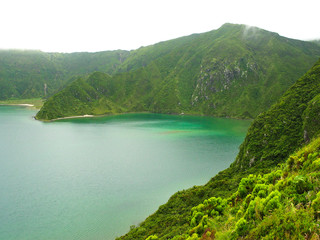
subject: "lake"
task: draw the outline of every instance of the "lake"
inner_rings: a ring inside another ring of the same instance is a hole
[[[220,171],[228,167],[234,160],[249,125],[250,121],[191,116],[178,116],[154,114],[131,114],[94,118],[70,119],[47,123],[34,120],[35,110],[23,107],[11,106],[0,106],[0,239],[62,239],[66,240],[71,239],[113,239],[126,233],[132,225],[137,225],[168,200],[171,195],[177,191],[204,184]]]

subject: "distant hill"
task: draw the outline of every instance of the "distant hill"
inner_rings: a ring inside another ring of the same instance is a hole
[[[129,52],[125,51],[111,51],[92,53],[46,53],[39,51],[5,50],[0,50],[0,100],[10,99],[14,98],[18,99],[40,97],[45,97],[45,95],[50,95],[56,92],[69,82],[74,80],[72,77],[88,74],[94,71],[101,71],[111,74],[116,71],[117,67],[125,60]]]
[[[311,41],[312,42],[317,44],[320,45],[320,39],[315,40]]]
[[[141,48],[129,53],[113,75],[96,73],[88,76],[80,77],[46,102],[37,116],[38,119],[47,120],[68,116],[88,114],[107,114],[111,113],[144,111],[160,113],[185,114],[199,114],[239,118],[253,118],[270,107],[298,78],[304,74],[320,56],[320,46],[314,43],[289,39],[258,28],[232,24],[226,24],[217,30],[205,33],[193,35],[159,43],[151,46]]]

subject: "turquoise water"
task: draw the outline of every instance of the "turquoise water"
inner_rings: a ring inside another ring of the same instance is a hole
[[[107,239],[112,239],[127,232],[130,226],[138,224],[155,211],[160,205],[165,203],[174,192],[197,185],[205,184],[212,176],[229,166],[234,159],[243,140],[250,122],[237,120],[202,117],[158,115],[154,114],[130,114],[97,118],[70,119],[49,123],[35,121],[32,117],[37,112],[23,107],[0,106],[0,239]]]

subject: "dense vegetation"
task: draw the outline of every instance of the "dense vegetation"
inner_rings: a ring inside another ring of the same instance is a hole
[[[223,239],[319,239],[320,235],[320,161],[320,138],[318,138],[308,145],[289,157],[286,163],[272,170],[270,173],[262,175],[255,175],[251,174],[241,179],[237,189],[229,198],[213,197],[205,200],[200,204],[192,208],[189,215],[190,223],[188,230],[183,234],[173,237],[174,240]],[[147,239],[158,239],[154,234]]]
[[[0,100],[35,98],[44,97],[53,94],[75,78],[75,76],[86,74],[96,71],[100,71],[112,74],[128,55],[128,51],[111,51],[92,53],[46,53],[38,51],[4,50],[0,50]]]
[[[37,116],[38,119],[48,120],[66,116],[89,114],[106,114],[118,112],[130,112],[143,111],[179,114],[183,113],[192,114],[201,114],[228,117],[252,118],[268,108],[293,84],[295,80],[305,73],[320,56],[320,47],[314,43],[289,39],[274,33],[255,28],[249,28],[243,25],[224,24],[220,29],[205,33],[197,34],[160,43],[132,51],[118,67],[115,74],[94,74],[80,78],[49,99]]]
[[[267,111],[259,115],[249,129],[245,140],[241,146],[239,154],[234,165],[240,168],[246,168],[256,164],[262,164],[265,166],[269,164],[273,165],[287,157],[289,153],[293,151],[304,143],[308,142],[319,130],[319,112],[317,112],[319,104],[320,84],[319,78],[320,72],[320,63],[318,61],[311,70],[310,70],[291,87],[278,102]]]
[[[143,222],[120,239],[145,239],[149,236],[156,235],[160,239],[220,239],[240,238],[255,239],[301,239],[303,235],[310,239],[315,239],[319,238],[317,207],[320,189],[318,167],[319,158],[320,140],[317,136],[320,130],[320,117],[319,113],[320,105],[320,60],[290,88],[271,109],[260,115],[253,122],[236,160],[231,166],[214,177],[205,185],[196,187],[176,193],[152,215]],[[252,149],[253,146],[257,147],[255,153],[265,157],[259,159],[258,163],[251,161],[244,152],[246,148]],[[299,151],[298,149],[315,138],[313,142]],[[264,126],[268,131],[268,140],[265,135]],[[282,163],[281,167],[276,165]],[[283,164],[287,158],[287,163]]]

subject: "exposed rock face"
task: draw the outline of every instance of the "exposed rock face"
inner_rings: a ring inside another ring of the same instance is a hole
[[[227,92],[228,91],[232,91],[232,88],[239,86],[239,87],[248,85],[253,83],[259,81],[260,76],[261,72],[257,63],[253,59],[243,58],[238,59],[234,61],[230,61],[229,59],[218,59],[214,58],[210,61],[206,62],[202,65],[197,79],[197,83],[192,96],[191,103],[192,101],[192,106],[196,106],[210,99],[212,99],[214,94]],[[211,104],[212,109],[218,106],[215,104]],[[210,102],[207,102],[207,103],[209,107]]]

